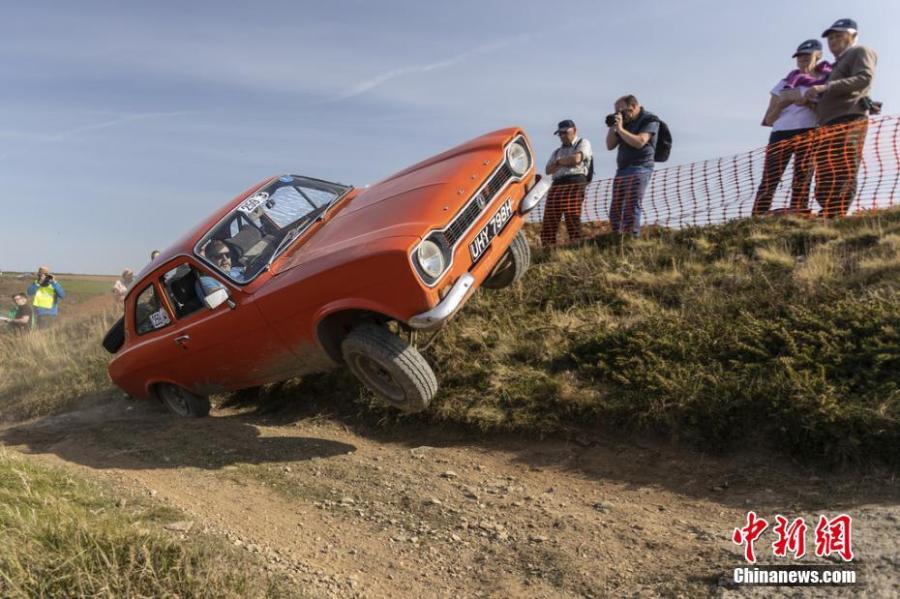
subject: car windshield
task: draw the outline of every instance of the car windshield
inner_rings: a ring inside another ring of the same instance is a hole
[[[223,274],[238,283],[248,282],[258,274],[313,222],[341,197],[350,190],[350,186],[299,176],[287,175],[273,181],[243,201],[203,237],[194,248],[196,254]]]

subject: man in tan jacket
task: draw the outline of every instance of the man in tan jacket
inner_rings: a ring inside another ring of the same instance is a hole
[[[869,95],[874,79],[877,57],[873,50],[857,44],[858,31],[856,22],[851,19],[839,19],[821,36],[827,38],[829,49],[835,57],[834,67],[826,83],[810,87],[805,96],[811,99],[818,97],[816,110],[819,129],[815,152],[816,174],[816,200],[822,208],[822,215],[828,218],[844,216],[853,202],[857,187],[857,175],[863,152],[871,103]]]

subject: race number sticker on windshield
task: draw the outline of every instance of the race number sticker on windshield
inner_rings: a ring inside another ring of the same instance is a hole
[[[268,192],[261,192],[244,201],[243,203],[238,206],[237,210],[247,214],[252,214],[257,208],[268,200],[269,196]]]
[[[155,312],[154,312],[149,315],[149,319],[152,327],[155,329],[163,328],[171,322],[165,309],[161,309]]]
[[[506,201],[482,229],[469,245],[470,253],[473,262],[477,261],[483,254],[495,236],[500,233],[512,217],[511,198]]]

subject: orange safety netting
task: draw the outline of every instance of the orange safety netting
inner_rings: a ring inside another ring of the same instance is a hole
[[[900,176],[898,145],[900,115],[875,117],[814,129],[783,141],[742,154],[665,168],[657,168],[648,179],[640,206],[640,226],[676,228],[714,224],[745,217],[787,213],[816,216],[839,217],[858,212],[886,209],[900,204],[897,193]],[[585,223],[595,223],[589,227],[595,231],[609,224],[613,230],[628,234],[636,229],[636,198],[641,182],[635,177],[600,179],[587,184],[554,184],[529,219],[544,223],[543,241],[547,245],[577,239],[584,234]],[[565,233],[557,225],[563,222]],[[596,151],[594,159],[602,158]]]

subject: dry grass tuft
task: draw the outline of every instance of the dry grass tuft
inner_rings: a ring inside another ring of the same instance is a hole
[[[171,509],[131,498],[125,501],[104,487],[81,480],[63,471],[38,466],[23,458],[0,449],[0,556],[0,596],[14,598],[45,597],[264,597],[293,595],[285,580],[263,573],[263,564],[227,545],[225,541],[197,533],[176,535],[164,529],[165,524],[185,519],[184,515]]]
[[[114,391],[106,371],[109,357],[99,342],[108,329],[120,315],[116,308],[110,307],[100,312],[89,313],[59,322],[52,328],[20,336],[7,334],[0,336],[0,395],[4,400],[0,405],[0,419],[6,420],[38,416],[56,412],[92,401]]]

